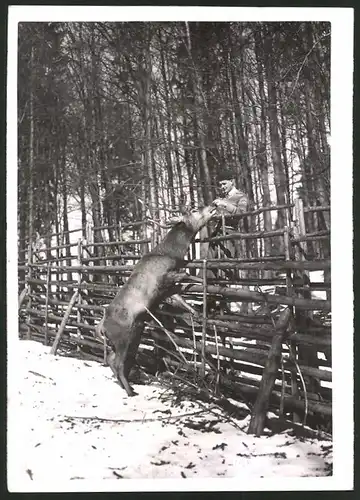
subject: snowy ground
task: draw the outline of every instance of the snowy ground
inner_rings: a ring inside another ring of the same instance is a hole
[[[130,399],[113,379],[110,369],[95,362],[50,355],[50,348],[36,342],[23,340],[18,343],[17,370],[18,389],[9,393],[8,466],[8,488],[12,491],[86,491],[86,484],[91,484],[90,491],[122,490],[127,489],[126,481],[119,479],[136,479],[136,489],[142,490],[140,479],[164,479],[178,479],[185,489],[184,479],[203,478],[208,488],[212,478],[233,478],[231,489],[261,489],[260,478],[273,478],[275,490],[279,487],[278,479],[320,477],[326,480],[332,463],[332,443],[328,440],[297,438],[290,431],[258,438],[246,434],[249,418],[229,421],[221,411],[213,406],[184,401],[179,405],[172,404],[171,397],[164,397],[165,389],[157,385],[134,385],[138,395]]]

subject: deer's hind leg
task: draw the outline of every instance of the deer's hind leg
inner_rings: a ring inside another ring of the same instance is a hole
[[[110,354],[108,358],[108,363],[115,376],[116,376],[121,386],[126,392],[130,396],[134,396],[136,393],[131,387],[127,379],[128,373],[126,375],[126,361],[123,357],[127,354],[123,352],[125,351],[119,352],[115,351]]]
[[[108,363],[115,376],[116,376],[122,388],[127,392],[128,396],[132,396],[136,394],[129,384],[125,370],[129,347],[131,342],[131,329],[123,327],[125,325],[120,325],[111,318],[107,318],[104,322],[104,326],[107,336],[112,342],[114,351],[108,356]]]
[[[130,340],[125,360],[124,369],[124,374],[126,378],[128,378],[131,370],[135,363],[137,353],[141,338],[144,328],[144,320],[137,320],[133,326],[131,330]]]

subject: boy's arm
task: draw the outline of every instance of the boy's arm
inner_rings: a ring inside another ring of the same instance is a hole
[[[248,198],[246,194],[240,191],[236,191],[238,192],[234,194],[228,198],[220,198],[216,199],[213,203],[218,207],[223,209],[226,214],[232,215],[240,213],[247,211],[248,203]]]

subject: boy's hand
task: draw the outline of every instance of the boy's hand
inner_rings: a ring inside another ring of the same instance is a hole
[[[218,208],[225,208],[227,207],[227,203],[226,200],[219,198],[217,199],[215,199],[212,204],[216,206]]]

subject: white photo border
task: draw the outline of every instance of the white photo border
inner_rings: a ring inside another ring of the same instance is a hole
[[[87,6],[10,6],[8,20],[7,134],[7,285],[8,397],[8,468],[16,461],[17,453],[21,453],[17,441],[16,426],[22,424],[15,414],[18,378],[16,366],[18,338],[17,216],[17,94],[18,22],[121,21],[250,21],[331,21],[331,202],[332,312],[333,404],[333,435],[334,441],[333,476],[326,477],[261,479],[247,482],[236,479],[150,479],[95,483],[83,480],[78,486],[74,482],[34,486],[33,490],[19,484],[7,484],[10,491],[195,491],[243,491],[346,490],[353,489],[354,464],[353,373],[353,315],[352,184],[353,148],[352,138],[354,11],[350,8],[278,8],[135,6],[131,7]]]

